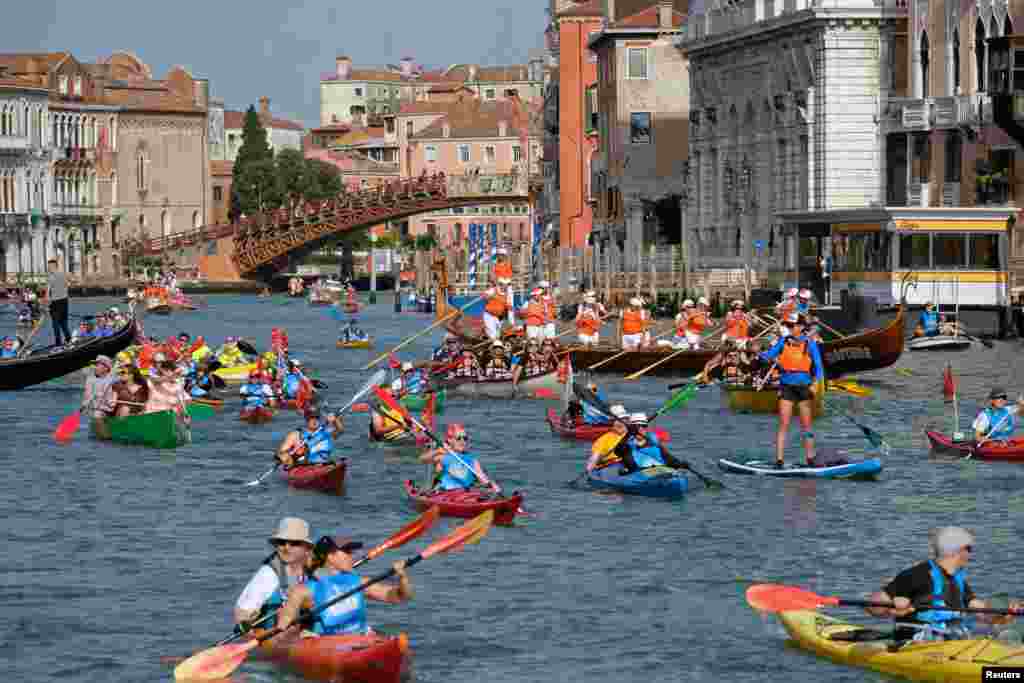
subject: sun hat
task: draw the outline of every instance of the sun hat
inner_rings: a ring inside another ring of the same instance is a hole
[[[812,295],[809,289],[801,289],[798,294],[799,298],[804,299],[810,299]]]
[[[630,414],[629,419],[631,424],[636,425],[644,425],[648,424],[648,418],[646,413],[640,412]]]
[[[701,305],[709,305],[709,301],[706,297],[700,296],[697,303]]]
[[[955,554],[965,547],[973,544],[975,540],[972,534],[964,528],[951,526],[935,529],[931,535],[931,551],[938,559]]]
[[[276,541],[295,541],[305,543],[312,546],[313,542],[309,536],[309,524],[301,518],[289,517],[281,519],[275,532],[269,537],[268,541],[272,544]]]
[[[507,285],[511,283],[511,279],[509,278],[498,278],[498,283],[503,285]]]
[[[738,299],[732,301],[730,305],[734,308],[739,307],[744,307],[745,305],[743,301]]]
[[[505,346],[501,341],[497,340],[495,340],[491,345],[493,349],[500,349],[504,350]]]
[[[629,305],[631,306],[638,307],[642,306],[642,302],[639,298],[635,297],[629,300]]]
[[[611,414],[615,417],[620,418],[627,418],[628,414],[624,406],[620,404],[616,404],[611,406],[609,410]]]
[[[693,307],[695,302],[691,299],[685,299],[682,305],[685,308]]]

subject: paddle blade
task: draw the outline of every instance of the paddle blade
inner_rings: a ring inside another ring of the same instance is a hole
[[[250,651],[258,646],[259,642],[255,639],[244,643],[229,644],[208,649],[193,655],[174,668],[174,676],[176,681],[196,681],[217,680],[226,678],[240,666]]]
[[[62,443],[70,440],[80,427],[81,419],[81,410],[76,410],[63,419],[59,424],[54,433],[55,440]]]
[[[774,613],[781,612],[803,610],[813,610],[823,606],[839,606],[839,599],[835,597],[825,597],[796,587],[777,584],[755,584],[746,590],[746,597],[748,604],[755,609]]]
[[[412,424],[411,416],[404,406],[402,406],[388,390],[378,386],[374,386],[372,390],[378,398],[388,406],[392,410],[400,414],[408,423]]]
[[[369,405],[366,403],[356,403],[351,406],[351,412],[356,413],[364,413],[369,412]]]
[[[956,392],[956,387],[955,380],[953,376],[951,364],[947,363],[946,367],[943,374],[943,390],[944,400],[947,402],[951,402],[954,400]]]
[[[691,383],[679,391],[670,398],[660,412],[667,412],[685,403],[695,396],[697,392],[697,384]]]
[[[651,430],[657,438],[661,443],[671,443],[671,435],[667,431],[659,427],[655,427]]]
[[[559,399],[558,395],[554,393],[551,389],[545,388],[540,388],[533,393],[533,397],[537,399],[557,400]]]
[[[244,340],[238,340],[236,344],[239,350],[246,354],[253,355],[259,355],[259,353],[252,344]]]
[[[370,550],[360,562],[368,561],[375,558],[386,551],[400,547],[421,535],[432,527],[440,517],[440,507],[433,506],[415,520],[401,529],[382,543]]]
[[[488,510],[464,524],[448,535],[430,545],[419,554],[423,559],[427,559],[438,554],[457,550],[467,545],[478,543],[489,531],[493,523],[494,510]]]

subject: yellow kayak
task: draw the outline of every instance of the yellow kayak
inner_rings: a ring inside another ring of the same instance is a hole
[[[730,385],[726,383],[720,383],[722,392],[729,408],[734,411],[740,412],[763,413],[778,413],[778,388],[765,388],[758,390],[748,385]],[[824,405],[825,387],[820,382],[812,404],[814,417],[820,417],[824,412]]]
[[[256,368],[256,363],[248,363],[240,365],[219,368],[212,373],[219,377],[227,383],[244,383],[248,377],[249,373]]]
[[[372,343],[372,339],[345,341],[339,339],[336,343],[337,348],[358,349],[369,349]]]
[[[982,666],[1024,666],[1024,647],[1011,645],[996,639],[988,638],[911,643],[904,645],[895,652],[889,652],[888,647],[893,641],[883,640],[860,642],[830,639],[841,632],[847,636],[858,631],[867,633],[875,629],[834,619],[815,611],[795,611],[778,614],[779,620],[797,646],[803,649],[836,662],[927,683],[977,683],[982,680]],[[892,624],[880,624],[878,631],[891,631]]]
[[[827,384],[828,391],[840,391],[861,397],[870,397],[872,393],[871,389],[867,388],[853,380],[829,380]]]

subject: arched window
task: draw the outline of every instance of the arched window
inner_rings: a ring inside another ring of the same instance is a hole
[[[192,219],[192,227],[197,230],[201,227],[200,212],[197,210],[193,212]]]
[[[953,83],[952,95],[960,95],[960,40],[958,27],[953,30],[952,44],[953,48],[952,53],[952,85]]]
[[[984,25],[979,17],[976,23],[975,30],[976,81],[976,90],[983,93],[986,89],[987,76],[986,78],[987,55],[986,32]]]
[[[927,98],[929,95],[929,44],[927,31],[923,31],[921,36],[920,47],[921,75],[922,93],[922,97]]]
[[[167,237],[171,232],[171,222],[169,213],[166,209],[161,212],[161,228],[163,237]]]

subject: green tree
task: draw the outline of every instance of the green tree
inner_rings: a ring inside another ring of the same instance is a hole
[[[261,183],[256,182],[249,167],[259,162],[270,161],[273,165],[273,151],[268,142],[268,135],[259,118],[254,107],[250,104],[245,116],[242,135],[242,144],[234,161],[232,183],[232,199],[229,220],[236,221],[240,212],[250,215],[259,210]],[[262,196],[264,206],[272,205],[267,200],[267,196]],[[276,171],[272,171],[271,175],[276,175]]]
[[[310,176],[307,161],[300,150],[288,148],[280,151],[275,158],[276,173],[280,187],[286,197],[292,197],[297,201],[308,197],[308,191],[313,180]]]
[[[342,193],[342,181],[340,171],[333,165],[318,159],[306,159],[306,181],[307,185],[306,198],[312,200],[326,200]]]
[[[247,215],[252,215],[259,212],[279,207],[284,201],[285,195],[277,168],[273,159],[262,159],[250,163],[239,173],[236,166],[232,188],[234,192],[236,187],[241,200],[242,211]]]

